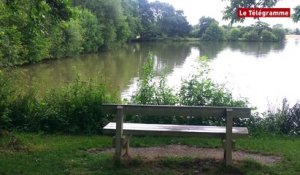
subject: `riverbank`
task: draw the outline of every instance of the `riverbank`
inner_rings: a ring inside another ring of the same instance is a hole
[[[236,150],[244,151],[257,154],[262,154],[268,156],[278,156],[282,159],[272,165],[265,165],[250,159],[243,160],[235,162],[233,167],[227,168],[223,165],[220,159],[209,159],[194,158],[185,156],[158,158],[151,160],[143,159],[143,157],[135,158],[120,167],[113,166],[112,153],[98,154],[92,151],[96,149],[101,150],[112,147],[111,143],[112,137],[108,136],[94,136],[96,135],[84,136],[52,135],[21,133],[11,133],[8,135],[0,137],[0,174],[12,175],[13,174],[77,174],[177,174],[222,174],[225,172],[230,175],[233,174],[249,174],[253,175],[266,174],[281,174],[298,175],[300,171],[300,149],[300,139],[296,137],[276,136],[268,135],[241,139],[237,139],[236,144]],[[132,137],[131,146],[147,148],[152,147],[159,147],[163,148],[168,145],[172,144],[206,148],[220,148],[221,145],[219,139],[191,138],[169,137]]]
[[[300,35],[286,35],[286,38],[289,39],[300,39]]]

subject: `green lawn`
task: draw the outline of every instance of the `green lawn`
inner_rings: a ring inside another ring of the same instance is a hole
[[[219,161],[215,160],[200,160],[188,158],[167,158],[154,161],[145,161],[141,158],[136,158],[120,166],[114,166],[111,154],[102,155],[89,153],[88,148],[100,148],[111,147],[111,137],[107,136],[81,136],[51,135],[19,133],[14,133],[14,139],[10,136],[0,137],[0,174],[98,174],[194,174],[282,174],[286,175],[291,174],[300,175],[300,137],[274,136],[259,136],[246,138],[237,140],[236,148],[249,151],[282,156],[283,160],[273,166],[265,166],[250,160],[243,161],[233,167],[227,168]],[[220,143],[219,139],[197,138],[159,137],[132,137],[131,146],[141,147],[167,145],[165,144],[176,144],[195,145],[203,147],[219,147]]]

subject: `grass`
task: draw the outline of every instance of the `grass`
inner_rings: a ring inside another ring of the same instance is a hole
[[[266,154],[278,155],[283,157],[282,161],[272,166],[265,166],[251,160],[246,160],[239,163],[232,167],[225,167],[220,160],[203,160],[186,157],[179,158],[173,157],[154,160],[146,161],[141,158],[136,158],[124,163],[120,166],[115,166],[112,162],[112,154],[94,154],[86,151],[91,148],[102,148],[111,147],[111,137],[107,136],[82,136],[52,135],[21,133],[13,133],[13,136],[4,136],[0,137],[0,174],[99,174],[247,174],[251,175],[268,174],[273,174],[296,175],[300,174],[300,141],[299,137],[276,136],[260,136],[238,139],[236,147],[239,149]],[[196,138],[162,137],[132,137],[131,146],[141,147],[154,146],[162,146],[168,144],[176,144],[195,145],[201,147],[220,147],[220,139]]]

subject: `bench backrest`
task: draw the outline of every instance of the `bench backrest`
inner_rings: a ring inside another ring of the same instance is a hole
[[[117,107],[122,108],[123,114],[126,115],[131,115],[154,116],[184,116],[205,117],[203,118],[210,117],[215,117],[217,118],[226,116],[226,112],[231,111],[231,114],[233,118],[249,118],[251,113],[251,109],[249,108],[233,107],[221,107],[199,106],[182,106],[160,105],[122,105],[110,104],[106,104],[102,106],[102,109],[104,113],[113,114],[117,114]]]

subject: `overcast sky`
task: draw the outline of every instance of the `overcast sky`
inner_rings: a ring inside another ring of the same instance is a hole
[[[198,23],[200,17],[205,16],[213,17],[214,18],[222,24],[227,24],[230,22],[228,21],[222,21],[222,12],[225,8],[226,4],[228,4],[228,0],[227,1],[217,0],[159,0],[159,1],[168,3],[172,5],[178,10],[183,10],[186,17],[187,16],[189,23],[193,25]],[[269,23],[271,26],[278,23],[283,24],[285,28],[300,28],[300,22],[296,23],[293,22],[291,18],[272,18],[274,19],[266,18],[262,18],[259,20]],[[291,11],[296,5],[300,5],[300,0],[281,0],[276,6],[276,7],[285,8],[291,8]],[[252,20],[254,19],[247,18],[243,24],[247,25],[251,24],[258,20]],[[150,2],[156,1],[154,0],[147,0]]]

